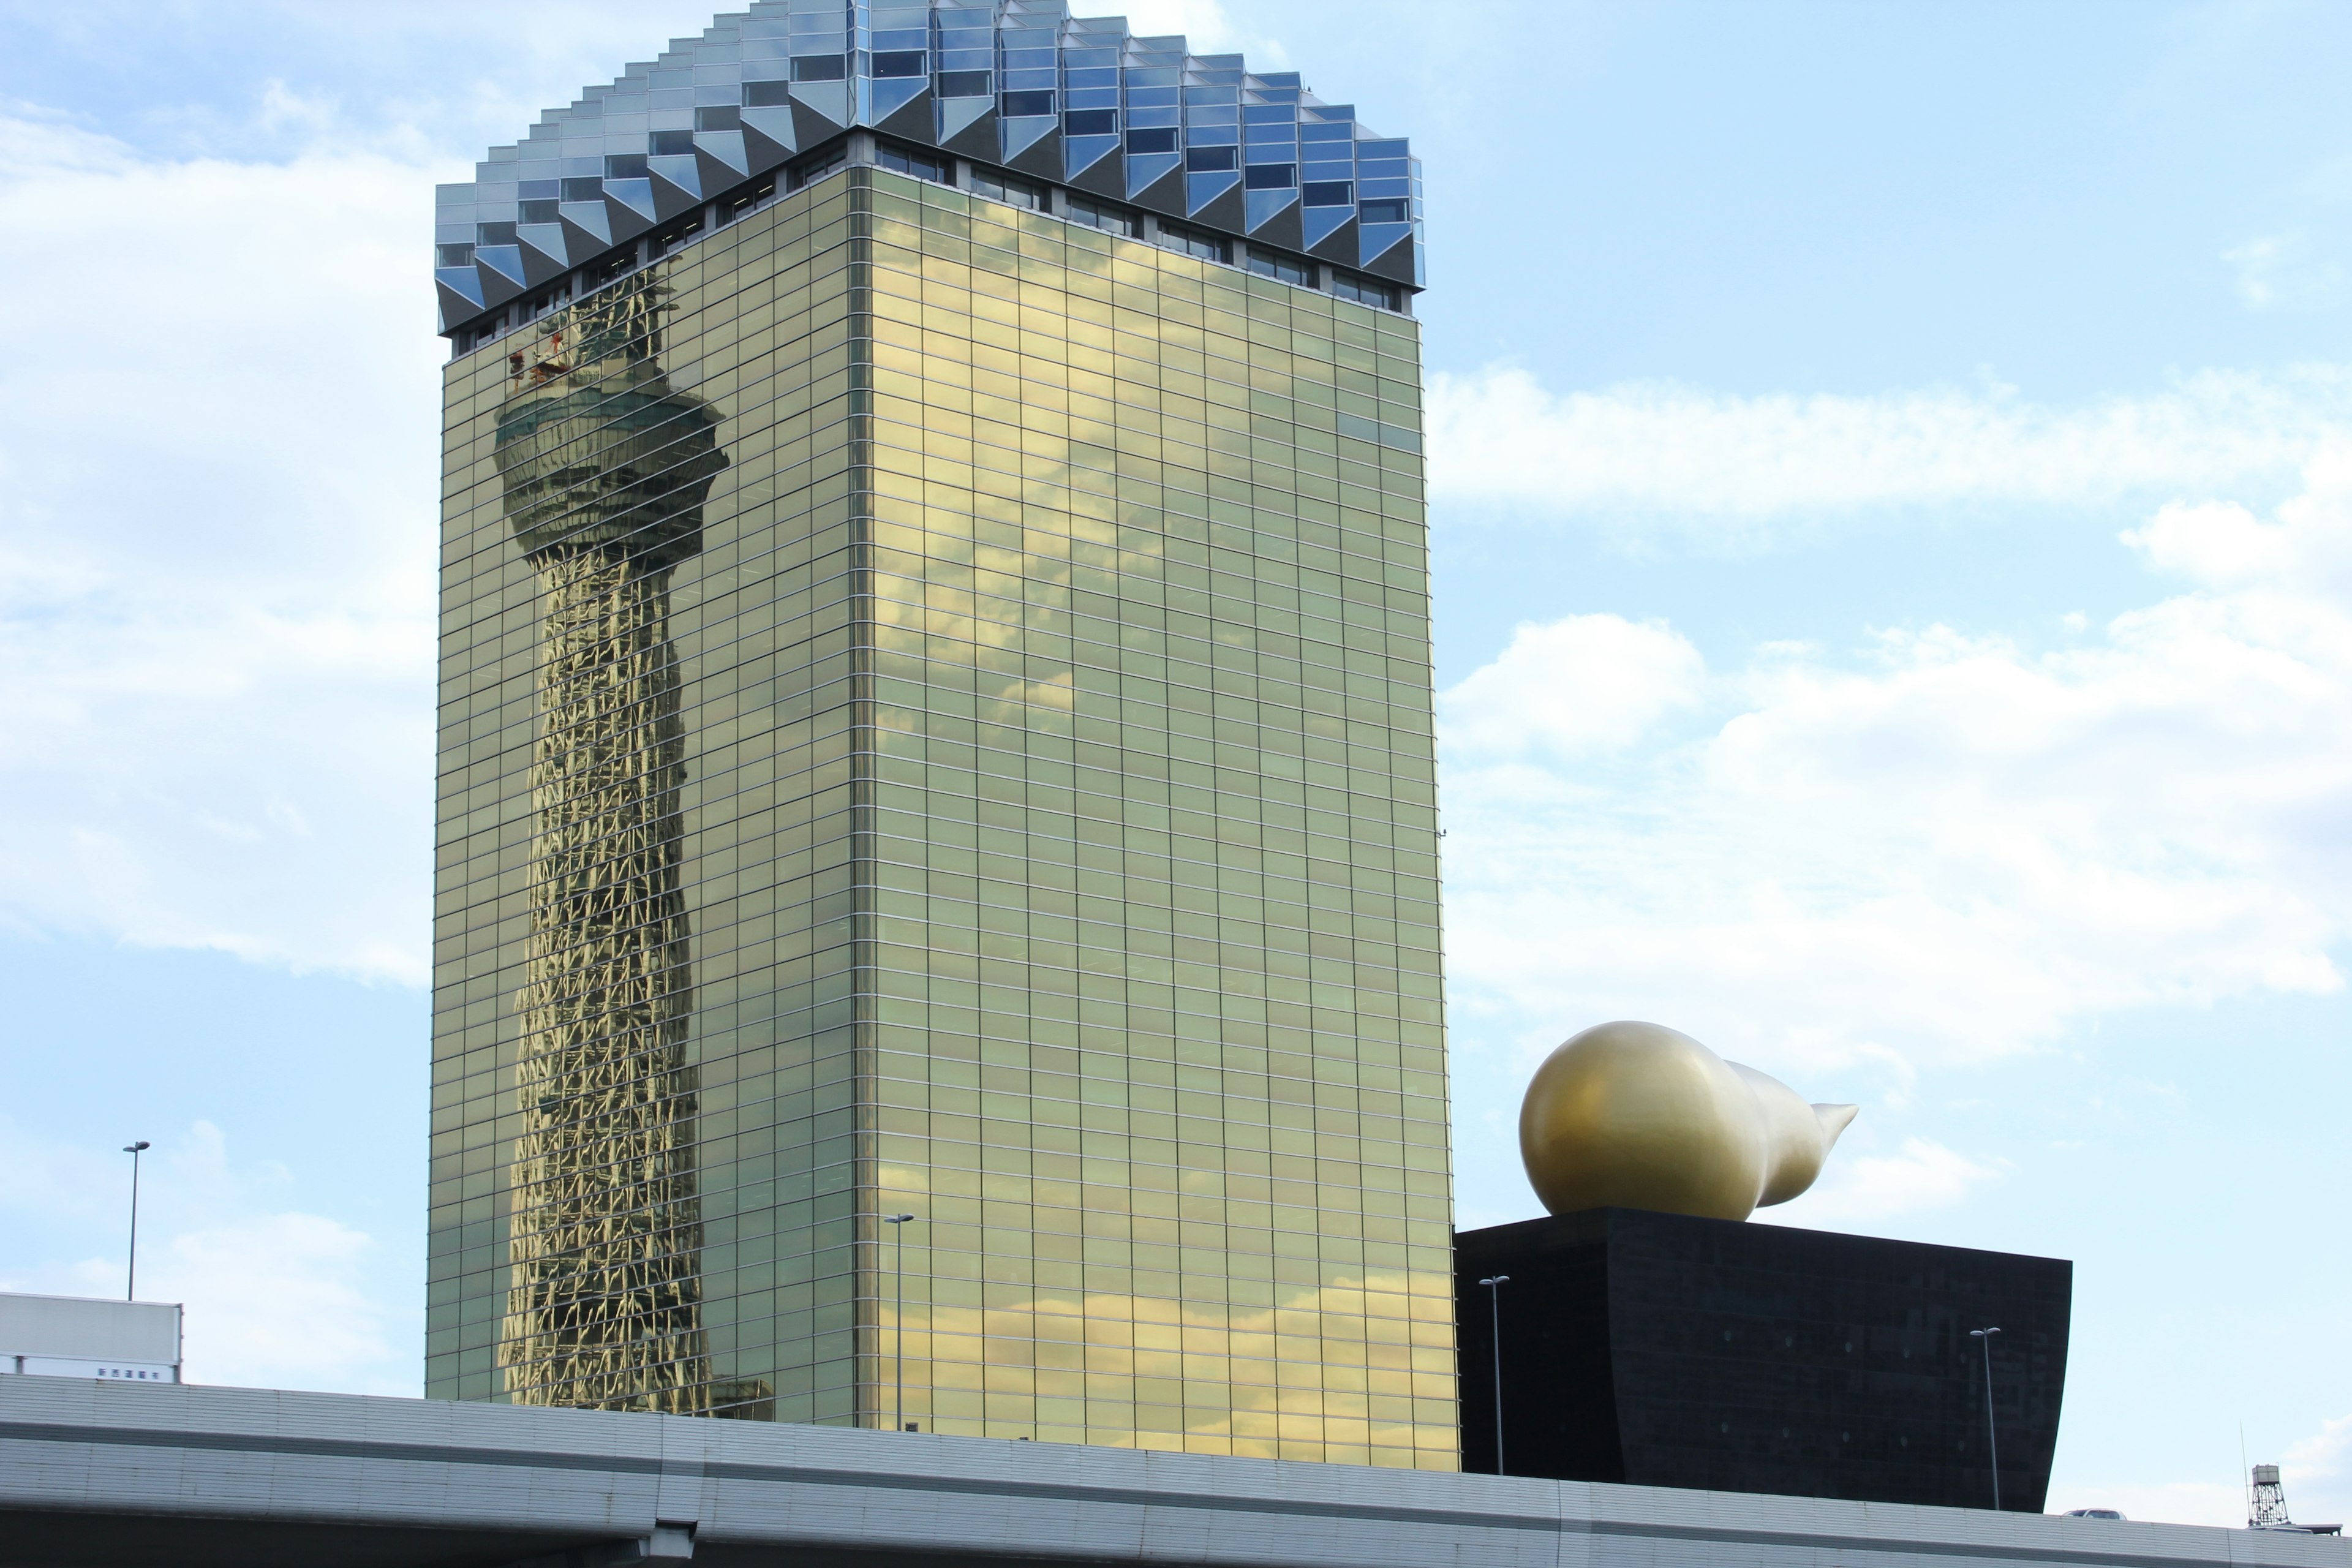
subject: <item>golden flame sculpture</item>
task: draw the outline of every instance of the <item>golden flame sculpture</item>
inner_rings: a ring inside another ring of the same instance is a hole
[[[1613,1205],[1744,1221],[1757,1207],[1787,1202],[1811,1187],[1836,1141],[1859,1110],[1852,1104],[1811,1104],[1769,1075],[1720,1058],[1693,1037],[1658,1025],[1622,1020],[1593,1026],[1567,1040],[1537,1069],[1523,1102],[1519,1128],[1523,1162],[1535,1193],[1554,1215]]]

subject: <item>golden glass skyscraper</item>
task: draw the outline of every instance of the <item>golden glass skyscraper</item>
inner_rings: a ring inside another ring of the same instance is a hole
[[[1418,197],[1375,194],[1391,149],[1297,84],[1016,0],[988,11],[806,5],[754,6],[550,121],[443,202],[447,437],[428,1390],[436,1395],[888,1426],[1066,1441],[1450,1469],[1457,1452],[1426,553],[1419,437]],[[1347,211],[1318,238],[1307,188],[1339,183]],[[1016,121],[1051,118],[1047,152]]]

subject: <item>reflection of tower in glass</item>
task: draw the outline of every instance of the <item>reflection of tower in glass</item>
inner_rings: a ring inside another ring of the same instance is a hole
[[[750,1415],[767,1388],[713,1386],[701,1314],[694,1128],[697,1084],[685,1048],[691,994],[689,934],[679,874],[683,738],[677,664],[667,628],[670,569],[699,550],[702,502],[726,459],[715,441],[716,417],[700,399],[670,387],[657,362],[661,289],[649,272],[584,303],[540,340],[535,364],[520,353],[495,438],[506,517],[538,576],[542,594],[526,978],[517,1000],[523,1027],[517,1077],[521,1126],[512,1173],[509,1301],[499,1348],[508,1396],[520,1403]]]

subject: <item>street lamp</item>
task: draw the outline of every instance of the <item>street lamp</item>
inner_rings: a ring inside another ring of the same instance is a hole
[[[1990,1359],[1992,1338],[2001,1331],[1998,1326],[1970,1330],[1970,1336],[1979,1340],[1984,1349],[1984,1360],[1989,1453],[1991,1469],[1993,1503],[1996,1512],[2001,1510],[1998,1468],[1997,1441],[1994,1421],[1992,1384]]]
[[[1509,1281],[1510,1276],[1499,1274],[1480,1279],[1479,1284],[1490,1291],[1490,1306],[1496,1460],[1496,1475],[1507,1474],[1504,1448],[1502,1399],[1503,1389],[1500,1366],[1499,1307],[1499,1287]]]
[[[896,1305],[894,1309],[894,1430],[902,1431],[906,1429],[903,1418],[903,1338],[904,1321],[903,1300],[903,1225],[917,1219],[912,1213],[882,1215],[884,1222],[892,1226],[894,1237],[894,1271],[896,1278]]]
[[[132,1144],[124,1146],[123,1151],[133,1155],[133,1177],[131,1209],[130,1243],[126,1285],[126,1300],[135,1300],[135,1273],[140,1154],[152,1146],[149,1141],[136,1141]]]

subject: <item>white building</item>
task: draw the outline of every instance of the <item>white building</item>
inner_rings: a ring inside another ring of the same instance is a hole
[[[0,1373],[176,1384],[182,1380],[182,1309],[181,1305],[26,1294],[0,1293]]]

